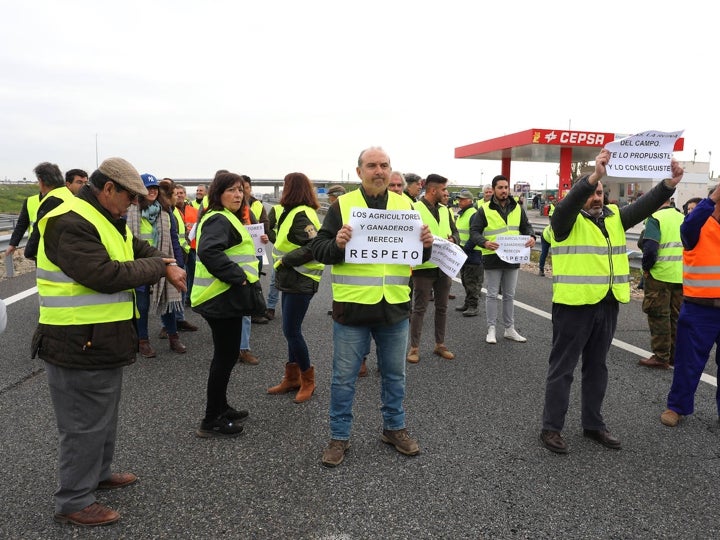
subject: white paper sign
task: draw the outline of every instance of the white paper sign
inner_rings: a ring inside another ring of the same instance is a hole
[[[345,249],[345,262],[361,264],[402,264],[414,266],[422,263],[423,246],[420,239],[421,235],[422,221],[418,212],[414,210],[382,210],[353,207],[348,223],[352,228],[352,236]]]
[[[514,264],[519,263],[528,263],[530,260],[530,247],[524,246],[531,237],[527,235],[498,235],[495,240],[499,245],[498,249],[495,252],[499,257],[503,261]]]
[[[438,236],[434,236],[430,261],[438,266],[444,273],[450,277],[456,277],[467,258],[467,255],[460,246]]]
[[[672,177],[671,166],[672,153],[675,143],[681,136],[683,131],[671,132],[647,131],[608,143],[605,147],[611,154],[606,170],[609,176],[631,178],[644,178],[663,179]]]
[[[264,229],[264,225],[262,223],[258,224],[244,225],[253,240],[256,252],[256,256],[260,257],[265,254],[265,248],[263,243],[261,242],[260,237],[261,235],[265,234]]]

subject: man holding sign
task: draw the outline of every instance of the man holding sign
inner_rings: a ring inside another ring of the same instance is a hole
[[[528,235],[522,245],[530,249],[535,245],[534,231],[523,208],[509,194],[509,181],[504,175],[498,175],[493,178],[492,183],[493,195],[489,202],[479,209],[471,225],[471,241],[482,248],[486,288],[486,320],[488,329],[486,343],[496,344],[496,323],[498,312],[498,296],[502,287],[502,316],[505,329],[504,338],[518,342],[527,342],[526,338],[519,334],[514,327],[514,296],[519,272],[520,262],[499,256],[496,252],[503,245],[503,252],[507,250],[506,243],[498,240],[498,236],[509,236]]]
[[[419,446],[406,429],[403,402],[405,394],[405,351],[407,345],[410,309],[409,285],[410,263],[377,262],[372,256],[356,262],[346,262],[346,249],[355,229],[349,225],[352,214],[368,214],[375,210],[390,210],[395,214],[413,212],[411,205],[405,198],[387,190],[392,170],[389,157],[382,148],[372,147],[361,152],[356,171],[362,182],[360,188],[343,195],[329,208],[320,231],[310,247],[316,261],[332,265],[333,319],[333,367],[329,415],[330,419],[331,439],[322,456],[323,466],[334,467],[341,463],[348,448],[353,418],[352,410],[358,373],[371,338],[375,339],[378,365],[382,381],[383,441],[394,446],[401,454],[412,455],[419,453]],[[394,230],[378,231],[375,236],[389,239],[384,251],[386,257],[403,256],[403,245],[392,241],[400,235],[400,221]],[[424,225],[419,236],[423,247],[421,261],[429,260],[433,238],[428,228]]]
[[[629,272],[625,231],[647,218],[669,199],[683,175],[683,170],[675,160],[671,161],[672,178],[665,179],[634,203],[620,209],[615,205],[604,205],[602,179],[606,174],[611,152],[604,148],[596,158],[594,173],[579,179],[556,208],[551,220],[552,231],[551,248],[553,255],[553,298],[552,311],[553,337],[546,383],[545,402],[540,440],[547,449],[556,453],[568,453],[567,446],[561,434],[569,404],[573,373],[581,355],[583,360],[582,377],[581,419],[584,436],[612,449],[621,449],[621,442],[608,431],[601,413],[608,380],[606,359],[616,328],[620,303],[628,303],[630,299]]]

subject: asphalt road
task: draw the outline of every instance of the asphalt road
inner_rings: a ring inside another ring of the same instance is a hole
[[[646,323],[637,299],[622,307],[616,340],[609,359],[610,382],[604,413],[610,428],[624,442],[622,451],[611,451],[583,438],[579,422],[579,371],[564,432],[571,451],[565,457],[550,453],[538,443],[546,366],[551,343],[551,280],[523,271],[517,291],[516,326],[529,339],[525,345],[503,340],[492,346],[485,343],[484,316],[468,319],[450,311],[447,344],[458,357],[450,362],[432,356],[432,308],[426,318],[420,364],[408,366],[407,419],[411,432],[420,439],[421,455],[404,457],[380,441],[379,378],[371,356],[369,376],[358,383],[352,446],[342,466],[331,470],[320,465],[320,454],[329,437],[327,414],[332,350],[329,281],[324,279],[303,325],[317,372],[318,388],[310,403],[295,405],[291,396],[269,396],[264,390],[280,380],[287,354],[279,320],[253,327],[251,346],[262,362],[257,366],[237,365],[229,389],[232,404],[252,411],[243,435],[234,440],[200,440],[193,434],[202,414],[211,347],[209,328],[192,312],[187,317],[202,327],[199,332],[182,334],[189,354],[176,355],[167,350],[167,341],[153,340],[160,353],[157,359],[141,359],[126,370],[115,469],[137,472],[141,481],[125,490],[99,493],[99,501],[119,510],[124,517],[113,526],[86,531],[56,524],[52,520],[57,437],[42,361],[29,359],[29,341],[37,319],[36,294],[10,304],[8,330],[0,338],[0,501],[0,538],[298,538],[302,539],[447,538],[717,538],[720,533],[720,511],[714,496],[720,471],[718,418],[714,402],[716,387],[703,381],[697,393],[697,413],[674,430],[659,423],[672,373],[651,371],[636,365],[648,346]],[[33,286],[32,274],[0,282],[0,297],[9,298]],[[452,307],[462,301],[462,287],[455,283]],[[158,318],[151,319],[152,336],[159,330]]]

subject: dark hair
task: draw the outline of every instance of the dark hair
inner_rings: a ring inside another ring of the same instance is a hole
[[[220,169],[216,171],[215,176],[216,177],[221,174],[225,173],[229,173],[231,171],[224,169]]]
[[[508,178],[503,175],[496,175],[492,180],[492,188],[494,189],[499,181],[508,181],[509,184]]]
[[[47,162],[42,162],[35,167],[33,171],[38,179],[42,181],[46,186],[54,188],[64,186],[64,179],[62,173],[59,168],[58,165]]]
[[[447,185],[448,179],[440,175],[436,174],[430,174],[426,178],[425,183],[426,189],[430,184]]]
[[[65,173],[65,183],[72,183],[76,175],[82,178],[88,178],[88,174],[84,170],[78,169],[71,169]]]
[[[171,202],[174,192],[176,185],[171,179],[162,179],[158,184],[158,191],[159,189],[158,198],[159,202],[163,209],[169,212],[173,212],[173,206]]]
[[[246,175],[242,174],[244,175],[240,175],[244,181],[246,183],[251,185],[252,183],[252,181],[250,177]]]
[[[703,200],[699,197],[695,197],[688,200],[684,203],[682,207],[684,216],[689,214],[688,208],[689,204],[693,203],[697,204]]]
[[[98,170],[95,170],[91,175],[89,179],[89,183],[97,189],[102,190],[104,186],[107,182],[115,182],[111,178],[102,173]]]
[[[211,183],[208,190],[208,210],[223,210],[224,208],[221,201],[221,197],[225,190],[239,183],[242,189],[244,181],[242,177],[234,173],[226,172],[219,172]]]
[[[305,205],[317,210],[320,206],[317,199],[313,186],[309,179],[305,174],[298,172],[286,174],[284,181],[283,193],[279,203],[287,210],[301,205]]]
[[[406,184],[410,184],[419,182],[422,178],[420,176],[414,173],[408,173],[404,175],[406,183]]]

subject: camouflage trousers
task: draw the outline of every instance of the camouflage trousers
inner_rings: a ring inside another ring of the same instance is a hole
[[[460,274],[461,278],[461,282],[464,288],[466,296],[464,304],[467,308],[477,309],[478,307],[484,275],[483,264],[469,264],[467,263],[462,266]]]
[[[656,280],[651,276],[647,276],[644,282],[644,296],[642,308],[643,312],[647,314],[651,340],[651,348],[653,353],[659,361],[674,363],[676,330],[679,313],[683,298],[682,291],[682,284],[670,283]]]

